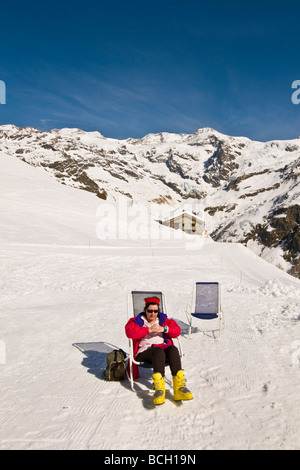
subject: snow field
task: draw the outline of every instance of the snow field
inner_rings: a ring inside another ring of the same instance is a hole
[[[300,431],[299,408],[300,389],[298,352],[300,337],[299,307],[300,303],[300,282],[263,260],[241,245],[216,243],[206,240],[198,250],[187,250],[185,241],[157,240],[150,245],[149,240],[99,241],[95,235],[97,222],[96,211],[98,202],[93,195],[60,185],[38,170],[13,159],[6,159],[0,174],[0,202],[3,225],[0,234],[0,314],[1,324],[0,339],[6,346],[6,364],[0,364],[0,449],[115,449],[118,441],[118,449],[186,450],[211,449],[298,449]],[[120,347],[128,351],[128,342],[123,331],[127,318],[127,293],[135,289],[162,290],[166,296],[168,312],[182,326],[183,364],[194,401],[176,404],[172,399],[171,378],[167,369],[167,399],[165,405],[154,408],[152,402],[151,371],[142,369],[136,395],[131,391],[129,382],[108,383],[101,379],[101,372],[105,368],[107,351],[112,347]],[[193,332],[190,340],[185,312],[190,302],[195,281],[220,281],[222,288],[222,304],[225,317],[225,330],[221,340],[217,341],[199,330],[201,322],[193,321]],[[81,352],[75,343],[91,343]],[[53,208],[45,211],[42,204]]]

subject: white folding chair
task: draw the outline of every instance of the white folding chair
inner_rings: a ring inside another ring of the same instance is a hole
[[[206,328],[198,327],[199,330],[206,333],[209,332],[213,333],[214,339],[220,339],[224,329],[224,317],[221,305],[221,290],[219,282],[198,282],[194,285],[192,306],[193,310],[187,314],[189,325],[189,339],[192,331],[192,322],[193,318],[204,321],[205,322],[214,320],[214,327]],[[214,334],[218,332],[218,337]]]
[[[150,297],[156,297],[160,299],[160,311],[167,314],[166,301],[165,296],[162,292],[158,291],[132,291],[128,296],[128,320],[134,316],[135,317],[141,313],[144,309],[145,303],[144,299]],[[149,368],[153,364],[147,363],[139,362],[135,360],[134,355],[133,344],[133,340],[129,338],[129,355],[128,359],[129,363],[129,378],[131,385],[132,390],[135,391],[134,386],[133,371],[132,369],[134,363],[138,366]],[[178,348],[180,357],[183,357],[183,353],[180,338],[176,338],[178,344]]]

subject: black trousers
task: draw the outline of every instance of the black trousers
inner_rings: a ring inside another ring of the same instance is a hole
[[[141,352],[136,356],[136,360],[142,362],[149,362],[153,364],[153,373],[160,373],[164,378],[165,372],[165,367],[168,362],[171,370],[172,376],[176,376],[177,372],[182,369],[181,364],[181,359],[177,347],[173,345],[166,348],[156,347],[151,347],[145,351]]]

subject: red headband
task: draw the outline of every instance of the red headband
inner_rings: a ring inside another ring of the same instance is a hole
[[[146,298],[144,299],[146,304],[146,305],[152,303],[156,303],[158,306],[160,303],[160,299],[155,297],[151,298]]]

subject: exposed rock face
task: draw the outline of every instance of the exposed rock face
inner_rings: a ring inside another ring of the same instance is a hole
[[[136,202],[153,203],[172,208],[182,205],[199,203],[204,204],[207,230],[214,240],[227,242],[232,241],[247,244],[264,256],[266,249],[275,250],[286,264],[285,270],[300,265],[300,244],[299,221],[300,193],[299,183],[300,167],[300,146],[298,138],[290,141],[255,142],[246,138],[225,136],[210,128],[201,129],[193,134],[150,134],[141,139],[118,140],[105,138],[98,132],[84,132],[78,129],[65,129],[42,132],[34,128],[19,128],[9,125],[0,127],[0,151],[33,165],[41,167],[62,183],[91,192],[103,200],[116,200],[120,194]]]
[[[234,173],[239,167],[237,160],[238,155],[234,152],[230,146],[223,141],[216,141],[217,148],[211,157],[207,161],[205,164],[205,173],[203,177],[204,181],[210,184],[214,187],[220,187],[223,182],[228,180]]]
[[[265,224],[257,224],[253,231],[250,233],[245,241],[256,238],[265,246],[271,248],[275,248],[281,245],[286,254],[286,259],[290,260],[292,256],[298,258],[300,251],[300,205],[295,205],[287,208],[281,208],[276,210],[266,218]]]
[[[71,158],[67,156],[65,160],[61,161],[56,161],[47,165],[41,162],[41,166],[45,166],[51,170],[55,170],[54,176],[59,179],[65,180],[65,178],[69,178],[76,183],[80,185],[82,189],[95,193],[99,198],[106,200],[108,195],[104,189],[100,189],[98,185],[86,174],[85,169],[89,169],[87,164],[78,164]]]

